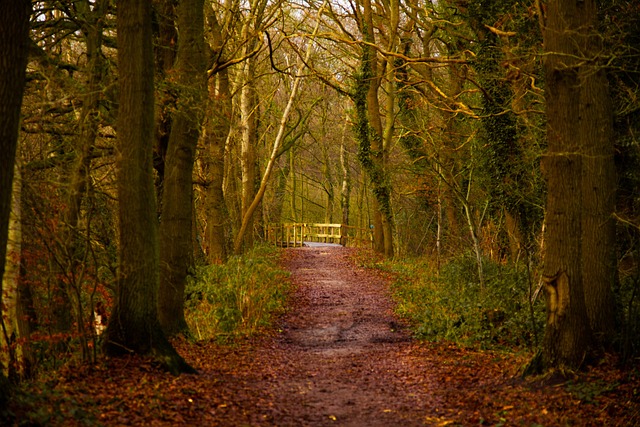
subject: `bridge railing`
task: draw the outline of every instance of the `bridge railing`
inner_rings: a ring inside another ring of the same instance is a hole
[[[278,246],[283,247],[301,247],[305,241],[310,242],[316,242],[340,244],[344,246],[356,246],[360,247],[372,245],[372,235],[371,230],[340,224],[310,223],[284,223],[286,224],[271,225],[267,227],[267,239]]]

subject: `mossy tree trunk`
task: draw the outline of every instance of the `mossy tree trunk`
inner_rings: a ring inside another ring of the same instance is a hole
[[[354,99],[356,110],[356,134],[359,146],[358,157],[370,180],[374,196],[372,218],[374,245],[376,251],[390,257],[394,254],[393,239],[393,215],[391,205],[391,184],[385,167],[384,136],[379,104],[378,95],[381,79],[379,74],[376,48],[372,46],[375,42],[372,6],[370,0],[362,0],[363,9],[362,20],[360,24],[363,37],[366,43],[362,47],[361,67],[358,73]]]

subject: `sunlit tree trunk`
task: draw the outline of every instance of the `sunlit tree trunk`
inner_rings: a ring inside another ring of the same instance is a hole
[[[350,202],[352,185],[351,180],[351,174],[349,154],[346,145],[347,121],[345,118],[345,123],[341,138],[340,149],[341,184],[340,191],[341,222],[344,225],[350,225]]]
[[[335,200],[335,196],[333,175],[331,169],[331,163],[329,159],[329,152],[328,147],[323,145],[322,149],[324,158],[323,165],[324,184],[323,186],[325,191],[327,195],[327,202],[325,208],[324,223],[333,223],[333,219]]]
[[[120,98],[118,116],[117,186],[119,202],[119,259],[115,305],[105,335],[104,350],[107,355],[118,356],[132,353],[153,355],[168,369],[175,373],[193,370],[176,352],[166,338],[158,320],[159,261],[156,200],[154,189],[152,163],[154,128],[154,79],[151,28],[151,4],[144,0],[117,0],[117,32]]]
[[[289,170],[291,177],[291,193],[290,204],[291,220],[294,222],[298,222],[298,210],[296,200],[298,188],[298,182],[296,170],[295,165],[295,148],[293,148],[288,156]]]
[[[176,108],[172,115],[172,125],[165,163],[164,189],[160,225],[160,264],[159,319],[165,333],[170,336],[180,333],[186,333],[188,329],[184,315],[184,293],[187,277],[194,270],[193,223],[193,184],[192,179],[196,148],[200,134],[201,119],[203,115],[203,95],[206,89],[204,51],[204,0],[181,0],[177,9],[179,38],[176,63],[174,68],[178,85]]]
[[[253,59],[248,59],[244,65],[242,88],[240,98],[241,126],[242,135],[241,146],[241,217],[245,216],[254,197],[255,193],[256,165],[257,123],[256,117],[257,111],[257,107],[255,91],[253,87]],[[253,242],[253,225],[254,219],[252,215],[248,220],[247,228],[248,232],[244,236],[244,247],[248,248],[252,246]]]
[[[286,153],[286,158],[283,162],[278,172],[274,198],[274,213],[271,221],[278,223],[285,222],[283,217],[285,201],[287,192],[287,186],[290,176],[294,176],[291,173],[291,161],[290,161],[293,151],[293,147]]]
[[[255,197],[257,169],[256,159],[258,102],[255,86],[255,58],[249,55],[256,47],[260,41],[258,37],[251,37],[253,28],[261,23],[263,6],[261,0],[256,0],[251,2],[249,13],[245,20],[242,30],[242,39],[247,41],[242,53],[246,57],[239,72],[237,85],[240,93],[240,126],[241,138],[240,153],[241,175],[240,218],[240,229],[246,217],[246,230],[243,234],[243,247],[250,248],[253,244],[253,232],[254,216],[246,216]]]
[[[25,83],[25,72],[27,63],[29,18],[31,11],[31,2],[27,0],[0,1],[0,49],[2,53],[0,57],[0,165],[0,230],[0,305],[2,305],[4,292],[1,280],[5,272],[5,263],[7,251],[8,228],[11,211],[12,185],[14,174],[14,168],[19,131],[20,113]],[[9,396],[9,390],[3,366],[0,375],[0,409],[4,406]],[[0,316],[0,324],[2,326],[3,342],[9,339],[5,332],[4,316]]]
[[[2,373],[13,379],[23,376],[24,359],[23,354],[23,345],[19,343],[25,337],[19,327],[20,323],[18,317],[20,301],[19,294],[20,261],[22,241],[21,216],[21,204],[22,182],[20,174],[19,162],[16,161],[12,193],[11,214],[10,216],[4,275],[0,278],[2,282],[1,287],[3,293],[1,298],[0,311],[3,321],[3,329],[0,334],[0,368]]]
[[[583,23],[584,11],[582,7],[584,3],[573,0],[551,0],[548,4],[548,19],[544,39],[546,55],[545,59],[547,122],[548,151],[543,161],[543,170],[548,182],[546,229],[543,279],[546,298],[547,318],[543,348],[543,361],[546,368],[561,367],[576,368],[584,361],[591,344],[591,333],[585,304],[582,274],[582,172],[583,158],[579,139],[580,85],[576,34]]]

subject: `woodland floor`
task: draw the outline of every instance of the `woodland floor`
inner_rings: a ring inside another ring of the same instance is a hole
[[[273,334],[229,346],[207,343],[177,342],[178,351],[201,373],[175,377],[161,371],[144,359],[112,360],[91,368],[81,367],[62,369],[45,387],[56,391],[46,393],[40,403],[41,418],[48,413],[48,425],[95,425],[292,426],[439,426],[462,425],[625,426],[640,425],[640,374],[637,369],[619,370],[611,359],[572,381],[551,385],[537,381],[520,379],[518,372],[529,356],[466,349],[445,343],[427,343],[413,340],[409,332],[394,315],[392,300],[388,292],[388,279],[379,273],[359,267],[353,262],[353,249],[313,247],[287,250],[285,264],[296,287],[291,309]]]

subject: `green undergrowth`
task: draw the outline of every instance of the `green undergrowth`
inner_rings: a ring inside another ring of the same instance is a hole
[[[487,260],[483,263],[485,282],[484,287],[480,286],[475,259],[470,255],[453,259],[441,267],[439,272],[429,261],[416,259],[406,260],[379,260],[368,265],[392,274],[392,291],[397,304],[397,313],[407,320],[413,327],[416,337],[427,340],[446,340],[482,348],[536,349],[540,340],[544,321],[544,304],[541,295],[530,305],[530,296],[535,290],[535,284],[531,283],[525,266],[498,264]]]
[[[185,317],[192,333],[196,339],[214,339],[220,341],[228,341],[235,338],[250,336],[271,325],[275,317],[283,312],[290,288],[288,272],[278,267],[281,250],[267,245],[258,247],[243,255],[230,258],[226,264],[203,266],[197,269],[195,277],[189,283],[186,290],[187,300],[185,310]]]

